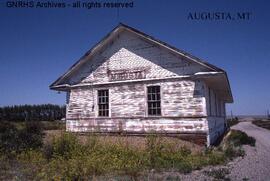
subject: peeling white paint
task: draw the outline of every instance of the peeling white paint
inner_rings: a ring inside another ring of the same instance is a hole
[[[123,32],[112,44],[91,58],[91,60],[85,62],[82,68],[73,73],[66,81],[69,86],[70,91],[67,102],[67,131],[80,132],[87,132],[91,131],[104,132],[150,132],[152,131],[170,133],[204,133],[208,135],[207,138],[208,145],[214,142],[217,138],[224,130],[225,103],[203,80],[190,76],[195,75],[217,74],[205,67],[188,60],[183,56],[172,54],[166,49],[162,49],[158,46],[144,40],[128,32]],[[159,85],[161,88],[161,98],[162,116],[150,118],[147,112],[147,105],[146,90],[148,85]],[[97,91],[100,89],[109,89],[109,118],[98,118]],[[131,74],[126,77],[134,80],[125,80],[125,77],[121,78],[112,78],[111,74],[118,73],[121,77],[121,71],[124,75],[128,72],[132,72],[132,70],[141,71],[143,76],[136,76]],[[145,80],[143,81],[133,81],[138,78]],[[87,86],[81,88],[82,84]],[[218,108],[214,105],[220,104]]]

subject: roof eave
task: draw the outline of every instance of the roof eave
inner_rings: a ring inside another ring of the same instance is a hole
[[[60,85],[50,85],[50,87],[48,87],[52,90],[59,91],[68,91],[70,89],[70,85],[68,84],[64,84]]]
[[[113,34],[117,32],[119,27],[120,27],[121,23],[117,26],[104,37],[89,50],[78,60],[62,75],[55,81],[50,85],[50,89],[52,87],[58,86],[60,81],[64,79],[69,75],[73,72],[72,71],[76,69],[76,67],[77,67],[81,64],[85,62],[86,60],[85,58],[93,54],[94,54],[95,51],[99,48],[101,44],[105,42],[107,39],[108,38]]]
[[[233,103],[234,101],[231,89],[230,83],[226,72],[224,70],[224,72],[226,79],[227,83],[230,96],[230,100],[229,98],[228,103]]]

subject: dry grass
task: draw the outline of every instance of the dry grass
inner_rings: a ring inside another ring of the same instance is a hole
[[[60,180],[65,178],[67,180],[88,180],[97,176],[109,176],[116,177],[129,176],[130,180],[139,180],[140,177],[153,171],[160,172],[168,171],[170,172],[187,173],[199,169],[209,165],[216,165],[223,164],[227,161],[242,155],[241,149],[235,147],[239,136],[228,136],[226,144],[228,146],[209,149],[172,137],[160,137],[156,135],[152,135],[144,137],[115,135],[115,136],[89,134],[85,135],[67,133],[62,130],[46,131],[44,141],[46,142],[41,149],[34,149],[25,150],[17,154],[12,160],[19,166],[15,174],[12,172],[14,167],[12,164],[6,164],[11,166],[2,168],[4,174],[11,178],[15,178],[18,174],[26,180]],[[0,161],[6,161],[0,157]]]
[[[113,135],[95,135],[91,134],[87,133],[89,134],[77,134],[77,136],[81,143],[86,143],[89,137],[94,136],[99,142],[100,143],[105,145],[108,144],[113,144],[117,143],[117,144],[129,146],[129,147],[137,149],[144,150],[146,149],[147,136],[133,136]],[[190,142],[182,140],[178,138],[174,137],[168,137],[162,136],[160,140],[162,144],[163,143],[173,145],[174,149],[178,149],[184,146],[192,151],[192,153],[196,153],[200,152],[205,148],[202,146],[200,146]],[[45,131],[46,135],[44,139],[45,142],[51,142],[54,137],[58,137],[66,131],[63,130],[47,130],[49,131]]]

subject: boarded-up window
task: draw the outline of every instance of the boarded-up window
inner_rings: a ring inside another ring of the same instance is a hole
[[[161,115],[161,109],[160,92],[160,86],[151,86],[147,87],[147,93],[148,109],[148,115],[154,115],[152,116]]]
[[[98,116],[102,116],[106,117],[109,116],[109,91],[107,90],[98,90]]]

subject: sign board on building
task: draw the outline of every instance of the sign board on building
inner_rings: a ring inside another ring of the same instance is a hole
[[[145,71],[143,70],[136,70],[132,71],[128,70],[123,70],[125,71],[115,72],[110,72],[109,75],[110,81],[116,81],[127,80],[142,79],[146,78]]]

